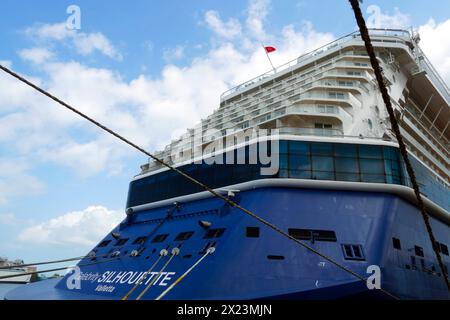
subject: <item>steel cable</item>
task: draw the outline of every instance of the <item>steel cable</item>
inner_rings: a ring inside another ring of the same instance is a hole
[[[295,238],[282,230],[273,224],[260,217],[252,212],[242,207],[227,197],[223,195],[201,182],[173,166],[160,159],[144,149],[99,122],[95,120],[43,89],[16,73],[2,65],[0,65],[0,69],[46,96],[95,125],[122,141],[156,161],[167,168],[176,172],[185,178],[201,187],[216,197],[222,200],[229,205],[239,210],[262,223],[270,228],[303,247],[321,257],[341,269],[367,284],[367,278],[360,275],[333,259],[325,255],[317,250]],[[398,299],[398,297],[381,288],[379,290],[394,299]]]
[[[419,185],[417,182],[414,170],[409,159],[408,153],[391,103],[389,94],[385,84],[382,69],[376,57],[374,49],[371,42],[369,33],[362,13],[359,4],[359,0],[349,0],[353,10],[358,26],[372,65],[384,103],[388,112],[393,132],[394,132],[410,179],[417,200],[417,204],[421,213],[428,234],[444,280],[450,293],[450,285],[447,272],[446,271],[440,254],[438,245],[431,226],[428,213],[426,211],[420,191]]]

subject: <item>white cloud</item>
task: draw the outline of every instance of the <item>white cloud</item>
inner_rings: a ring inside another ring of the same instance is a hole
[[[266,18],[269,13],[270,7],[270,0],[249,0],[248,15],[246,21],[246,25],[251,36],[259,40],[263,40],[266,36],[266,33],[264,29],[264,23]]]
[[[0,213],[0,225],[16,225],[17,221],[17,219],[14,214],[10,213]]]
[[[180,45],[179,45],[174,48],[169,49],[165,49],[163,53],[163,57],[165,61],[170,63],[171,61],[182,59],[184,56],[184,47]]]
[[[77,32],[76,30],[70,30],[67,28],[65,23],[58,23],[54,24],[46,24],[38,25],[25,29],[26,34],[42,39],[63,40],[69,37],[73,37]]]
[[[252,33],[247,33],[234,42],[225,38],[215,42],[213,48],[204,55],[196,58],[188,65],[181,67],[170,65],[165,66],[160,75],[151,78],[141,75],[127,82],[112,70],[88,67],[78,62],[65,62],[57,57],[40,65],[43,75],[41,79],[32,79],[54,94],[144,147],[151,150],[163,148],[171,138],[176,138],[219,106],[220,94],[228,88],[270,70],[270,65],[253,31],[257,30],[259,35],[264,30],[263,23],[269,5],[268,1],[255,1],[250,3],[249,16],[251,21],[260,21],[261,25],[255,29],[258,23],[252,24]],[[0,117],[0,143],[14,142],[15,149],[22,155],[33,155],[36,162],[50,162],[71,168],[84,177],[104,172],[111,174],[120,172],[124,159],[137,154],[129,148],[53,102],[5,75],[0,75],[0,85],[5,89],[0,91],[0,109],[4,112]],[[315,31],[311,23],[305,23],[299,31],[292,25],[285,26],[274,44],[278,49],[271,57],[277,66],[334,39],[332,34]],[[63,34],[71,31],[48,25],[36,30],[38,36],[64,39]]]
[[[30,166],[20,159],[16,159],[0,157],[0,205],[6,204],[11,197],[15,197],[21,195],[34,195],[42,193],[45,189],[45,185],[35,177],[29,174],[28,171]]]
[[[11,226],[23,228],[25,225],[29,225],[33,223],[33,219],[28,219],[19,217],[12,213],[8,212],[6,213],[0,213],[0,225],[7,226]]]
[[[53,162],[61,166],[65,166],[70,168],[80,176],[85,177],[91,176],[104,171],[109,175],[115,175],[122,171],[122,160],[126,155],[126,151],[123,146],[119,145],[116,141],[105,141],[105,139],[99,139],[96,141],[91,141],[84,143],[79,143],[75,141],[67,141],[61,144],[48,149],[44,148],[40,150],[40,157],[44,160]]]
[[[24,49],[19,52],[20,57],[23,59],[28,60],[36,64],[40,64],[48,60],[54,56],[53,52],[52,52],[46,48],[36,47],[34,48],[28,49]]]
[[[12,62],[8,60],[0,60],[0,64],[8,68],[11,68],[12,66]]]
[[[82,33],[78,33],[78,36],[73,39],[73,42],[78,52],[83,55],[87,55],[97,50],[105,55],[115,59],[122,60],[122,56],[110,42],[102,33],[92,33],[88,34]]]
[[[112,45],[109,39],[100,32],[90,33],[86,33],[75,30],[68,30],[65,23],[57,23],[55,24],[45,24],[32,27],[26,29],[25,33],[36,40],[45,41],[58,41],[69,40],[78,53],[85,56],[97,51],[111,58],[122,60],[122,56],[118,50]]]
[[[430,19],[425,25],[420,26],[418,30],[421,38],[420,46],[436,68],[439,73],[446,81],[450,87],[450,54],[449,56],[450,48],[450,19],[440,23],[436,23],[434,19]]]
[[[205,21],[210,29],[215,33],[220,36],[227,39],[231,39],[241,34],[241,26],[240,22],[236,19],[230,18],[227,22],[222,21],[218,12],[213,10],[205,12]]]
[[[125,216],[123,212],[108,209],[102,206],[91,206],[83,210],[70,212],[49,220],[25,229],[19,233],[18,238],[21,242],[30,243],[37,245],[76,245],[88,247],[94,245],[105,236],[105,234],[113,229]]]
[[[390,28],[397,29],[395,28],[403,29],[411,27],[411,20],[409,15],[400,12],[398,8],[394,8],[394,14],[390,15],[382,12],[380,7],[376,5],[371,5],[366,8],[366,13],[371,15],[366,19],[368,28]]]

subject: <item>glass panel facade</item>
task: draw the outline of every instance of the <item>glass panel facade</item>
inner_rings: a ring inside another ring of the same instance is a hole
[[[398,149],[394,147],[371,145],[293,141],[282,140],[279,146],[279,160],[280,168],[277,174],[270,176],[260,174],[261,164],[191,164],[183,166],[180,169],[202,182],[214,188],[222,187],[259,179],[272,178],[287,178],[363,182],[411,185],[405,177],[405,170]],[[131,182],[128,196],[127,207],[130,207],[203,191],[200,187],[171,171],[165,171],[160,173],[137,180]],[[450,189],[417,160],[411,157],[418,181],[424,195],[445,209],[450,211]],[[248,149],[245,153],[245,163],[249,162],[249,154]],[[235,149],[235,160],[238,153]]]

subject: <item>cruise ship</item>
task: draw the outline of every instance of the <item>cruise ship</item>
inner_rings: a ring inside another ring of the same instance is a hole
[[[412,189],[364,44],[358,32],[354,32],[229,90],[222,94],[219,107],[209,116],[155,155],[202,182],[358,275],[367,279],[374,266],[379,268],[380,287],[374,288],[326,259],[288,239],[159,163],[149,160],[130,183],[126,208],[126,218],[108,234],[63,278],[43,281],[13,290],[7,294],[6,299],[169,299],[218,300],[392,298],[387,292],[401,299],[449,299],[450,295],[439,267]],[[419,47],[420,35],[406,30],[371,29],[370,34],[408,151],[446,270],[450,267],[449,249],[450,241],[450,90]]]

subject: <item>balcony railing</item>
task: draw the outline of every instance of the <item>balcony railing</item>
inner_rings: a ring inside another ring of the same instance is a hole
[[[309,136],[330,137],[343,137],[344,135],[342,130],[340,129],[336,129],[314,128],[297,128],[287,127],[283,127],[281,128],[277,128],[280,135],[281,134],[295,135],[302,136]]]
[[[449,106],[450,104],[450,90],[448,86],[436,70],[432,64],[423,52],[424,51],[420,50],[420,54],[419,63],[422,68],[430,77],[433,81],[433,83],[438,89],[441,93]]]
[[[356,31],[340,38],[308,53],[304,54],[297,58],[277,67],[273,70],[267,72],[230,89],[221,94],[221,100],[234,93],[270,77],[280,72],[300,64],[304,63],[310,59],[341,46],[346,43],[359,37],[359,32]],[[410,33],[406,30],[388,29],[370,29],[369,31],[371,36],[376,37],[385,37],[398,38],[394,42],[403,43],[403,44],[411,39]]]

